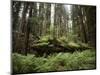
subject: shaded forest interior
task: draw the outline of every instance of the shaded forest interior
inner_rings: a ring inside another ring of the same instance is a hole
[[[45,57],[45,58],[55,53],[72,53],[72,54],[77,51],[81,52],[86,50],[88,49],[91,51],[89,52],[95,51],[96,45],[96,8],[95,6],[77,5],[73,5],[50,3],[46,3],[30,2],[12,1],[12,41],[13,53],[18,53],[24,55],[25,55],[26,59],[28,56],[28,54],[32,54],[36,56],[37,57]],[[35,69],[34,73],[36,71]],[[16,60],[15,58],[14,60]],[[54,69],[53,71],[55,71]],[[21,71],[20,73],[22,73]]]

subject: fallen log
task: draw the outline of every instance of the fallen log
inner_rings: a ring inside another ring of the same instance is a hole
[[[48,55],[53,53],[66,52],[71,52],[72,53],[77,50],[78,51],[82,51],[86,49],[90,49],[91,47],[84,45],[86,44],[82,45],[84,44],[79,44],[72,42],[67,43],[63,43],[56,41],[55,43],[52,39],[52,41],[50,40],[49,42],[45,43],[41,43],[35,44],[31,46],[31,50],[32,50],[34,54],[35,52],[37,56],[43,56],[44,54]]]

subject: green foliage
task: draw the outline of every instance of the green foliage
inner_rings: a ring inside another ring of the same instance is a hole
[[[41,36],[40,40],[38,41],[41,42],[48,42],[49,38],[50,40],[50,35],[45,35],[47,36]]]
[[[46,58],[42,57],[37,57],[34,55],[32,55],[24,56],[16,53],[12,54],[13,64],[13,72],[16,73],[22,73],[37,72],[42,72],[57,71],[71,70],[75,70],[88,69],[95,69],[96,67],[95,50],[86,50],[82,52],[76,51],[75,52],[71,54],[72,53],[60,53],[62,52],[58,53],[55,53],[50,55]]]
[[[68,38],[67,38],[64,36],[63,36],[59,38],[58,39],[59,42],[63,42],[67,43],[69,41]]]
[[[47,56],[50,54],[57,52],[73,52],[77,50],[80,51],[82,51],[86,49],[90,49],[90,48],[87,44],[80,42],[69,41],[65,36],[64,38],[64,36],[58,39],[56,38],[51,39],[49,35],[45,36],[42,36],[39,41],[40,42],[38,42],[32,46],[35,51],[37,52],[37,56],[40,55],[38,56],[43,56],[45,54]]]
[[[13,72],[16,73],[25,73],[32,72],[36,72],[36,67],[40,65],[43,65],[46,61],[46,59],[41,57],[36,58],[35,55],[32,55],[24,56],[20,54],[15,53],[13,54],[12,55],[13,59],[12,57],[13,63]]]
[[[36,46],[47,46],[48,45],[48,41],[47,43],[45,42],[40,43],[36,44]],[[35,45],[34,44],[34,46],[35,46]]]
[[[76,41],[76,42],[71,39],[70,41],[68,38],[67,38],[63,36],[64,37],[62,37],[57,40],[61,43],[61,47],[62,46],[70,50],[70,49],[73,50],[82,50],[91,48],[88,44],[84,43],[83,43],[80,41]]]
[[[95,53],[87,50],[88,51],[78,52],[74,52],[73,54],[67,53],[61,53],[54,55],[49,56],[48,59],[47,63],[46,63],[40,67],[39,66],[39,70],[37,71],[41,72],[54,71],[70,70],[74,70],[87,69],[94,69],[95,67]]]

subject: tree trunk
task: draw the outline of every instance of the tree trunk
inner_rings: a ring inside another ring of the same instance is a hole
[[[30,3],[29,13],[28,22],[26,25],[26,29],[25,38],[25,54],[27,57],[27,53],[29,49],[29,35],[31,22],[32,12],[32,3]]]

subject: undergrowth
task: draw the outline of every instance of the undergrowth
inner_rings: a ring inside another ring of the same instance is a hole
[[[47,58],[43,57],[37,57],[33,54],[29,54],[26,56],[16,53],[13,53],[12,56],[12,60],[13,66],[12,64],[13,69],[13,73],[29,73],[33,72],[31,73],[38,72],[43,72],[58,71],[63,71],[67,70],[65,71],[69,70],[67,71],[72,70],[82,70],[95,69],[96,67],[96,61],[95,57],[96,59],[95,51],[93,50],[84,50],[86,51],[78,52],[80,51],[76,51],[73,53],[60,53],[62,52],[58,53],[55,53],[48,56]]]

